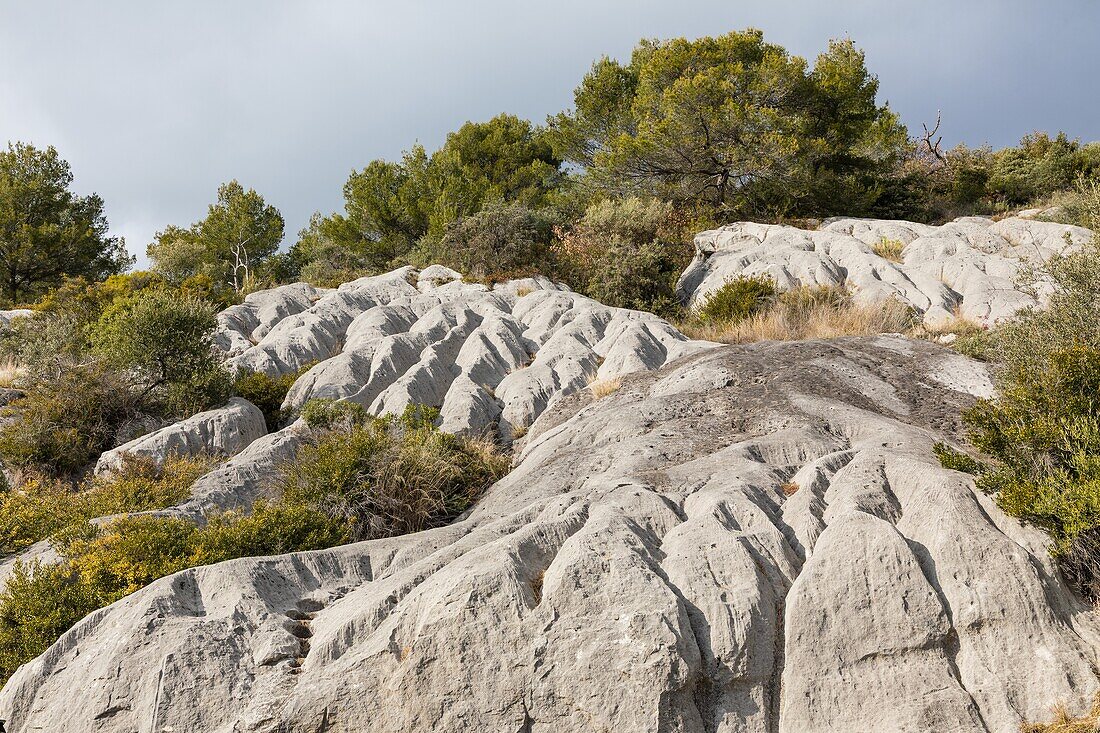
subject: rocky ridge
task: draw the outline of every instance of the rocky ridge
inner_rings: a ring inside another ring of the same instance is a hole
[[[859,299],[873,302],[892,297],[917,310],[927,325],[937,325],[957,315],[989,325],[1037,302],[1015,283],[1024,261],[1040,261],[1085,243],[1093,234],[1084,228],[1012,216],[998,221],[983,217],[967,217],[939,226],[902,221],[851,219],[831,220],[815,231],[788,226],[741,222],[698,234],[695,239],[696,257],[680,279],[678,291],[685,300],[696,302],[720,287],[730,278],[761,275],[771,278],[782,290],[799,285],[836,285],[849,287]],[[874,252],[884,241],[902,249],[896,261]]]
[[[1054,702],[1082,710],[1098,692],[1100,616],[1065,587],[1049,559],[1044,536],[1003,515],[966,475],[943,469],[931,451],[936,441],[958,442],[958,411],[991,388],[984,366],[933,344],[892,337],[726,346],[690,341],[655,316],[605,307],[539,278],[486,288],[439,267],[363,279],[328,291],[298,284],[256,294],[221,315],[218,341],[230,362],[276,375],[310,367],[287,396],[287,408],[318,395],[355,400],[378,413],[420,401],[440,407],[445,429],[511,439],[525,431],[513,468],[461,522],[424,533],[275,558],[252,558],[180,572],[86,618],[0,690],[0,714],[17,730],[266,732],[460,730],[571,731],[1015,731],[1023,720],[1046,720]],[[869,297],[922,292],[913,238],[899,267],[882,265],[855,232],[876,242],[894,223],[850,221],[774,258],[740,234],[756,224],[699,235],[700,255],[680,283],[697,298],[729,274],[770,266],[791,277],[784,285],[824,281],[830,271]],[[192,501],[171,511],[199,516],[215,508],[247,505],[279,462],[291,456],[306,427],[299,421],[269,435],[221,443],[234,430],[199,430],[217,450],[237,454],[195,484]],[[970,239],[993,223],[957,222],[937,250],[945,263],[970,258],[946,297],[991,319],[1014,304],[993,281],[1020,264],[1004,249],[979,257]],[[623,384],[601,399],[584,387],[594,379]],[[785,248],[787,229],[766,229],[759,239]],[[840,269],[807,269],[802,258],[826,256]],[[1058,251],[1048,225],[1029,221],[1042,232],[1045,252]]]

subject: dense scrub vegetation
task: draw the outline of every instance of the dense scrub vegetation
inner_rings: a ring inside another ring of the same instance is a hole
[[[215,306],[200,298],[167,286],[157,277],[117,276],[97,285],[73,280],[51,294],[33,317],[16,320],[2,347],[24,370],[18,384],[26,394],[5,408],[11,418],[0,429],[0,453],[9,467],[63,475],[77,472],[105,450],[153,427],[159,420],[183,417],[225,401],[231,390],[231,379],[212,351],[211,334],[215,325]]]
[[[256,502],[248,513],[234,512],[213,516],[204,527],[182,519],[145,515],[124,517],[99,527],[88,524],[88,518],[165,507],[185,498],[195,477],[210,467],[206,459],[171,459],[160,472],[141,462],[130,462],[114,477],[90,479],[77,491],[42,477],[0,496],[0,551],[8,554],[50,537],[64,558],[59,564],[19,564],[0,595],[0,680],[6,680],[18,666],[41,653],[65,631],[88,614],[172,572],[229,559],[323,548],[354,541],[395,535],[441,525],[464,511],[507,470],[507,462],[491,445],[442,433],[431,425],[437,414],[427,409],[409,409],[402,416],[371,417],[355,404],[316,400],[302,409],[313,435],[272,481],[273,498]]]
[[[992,494],[1005,512],[1046,531],[1052,537],[1052,550],[1067,578],[1089,598],[1100,598],[1100,235],[1080,250],[1036,264],[1023,279],[1032,292],[1047,291],[1047,308],[1022,311],[1015,319],[997,328],[987,341],[986,352],[996,364],[997,395],[994,399],[980,401],[963,415],[974,447],[992,459],[982,464],[941,447],[941,459],[947,466],[977,473],[977,486]],[[1100,196],[1084,203],[1095,215],[1100,212]]]

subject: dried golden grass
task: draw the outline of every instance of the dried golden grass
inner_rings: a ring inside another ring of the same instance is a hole
[[[1079,717],[1071,717],[1064,704],[1057,704],[1053,709],[1053,721],[1043,724],[1025,724],[1021,726],[1022,733],[1094,733],[1100,729],[1100,697],[1098,697],[1091,709],[1086,715]]]
[[[894,239],[882,238],[879,242],[872,246],[872,251],[877,255],[889,261],[901,263],[903,260],[903,253],[905,245],[902,241]]]
[[[960,310],[956,306],[951,317],[939,323],[932,325],[922,324],[915,327],[910,335],[915,337],[936,340],[940,337],[951,334],[961,337],[970,336],[981,333],[985,330],[977,321],[962,315]]]
[[[747,343],[770,340],[787,341],[906,332],[915,325],[913,309],[893,299],[874,304],[857,303],[834,289],[822,288],[800,288],[783,294],[774,304],[765,311],[751,316],[739,322],[720,324],[682,324],[681,329],[690,337],[728,343]]]
[[[621,380],[617,379],[611,379],[601,380],[597,379],[590,383],[587,387],[592,394],[594,399],[599,399],[614,393],[621,387]]]
[[[7,388],[12,387],[20,377],[21,377],[27,372],[20,364],[10,357],[0,360],[0,387]]]

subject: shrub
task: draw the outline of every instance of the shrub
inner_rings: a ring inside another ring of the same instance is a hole
[[[1047,309],[1024,311],[998,328],[992,352],[998,362],[996,399],[980,401],[963,414],[972,443],[997,461],[977,478],[978,487],[994,495],[1004,512],[1047,531],[1052,539],[1052,551],[1068,580],[1089,597],[1100,597],[1100,243],[1095,239],[1076,253],[1055,257],[1027,274],[1023,285],[1037,291],[1041,286],[1050,290]]]
[[[933,452],[944,468],[974,475],[981,473],[983,469],[982,464],[972,457],[962,452],[952,448],[943,442],[936,442],[933,447]]]
[[[66,565],[41,566],[37,564],[28,566],[18,562],[0,592],[0,683],[6,682],[19,666],[41,654],[66,631],[84,617],[100,606],[88,587],[76,580],[73,570]]]
[[[229,394],[230,380],[213,351],[211,336],[216,323],[214,307],[204,301],[169,290],[153,290],[141,292],[112,304],[99,319],[92,334],[93,349],[112,367],[129,376],[141,400],[154,400],[167,414],[188,415],[224,401]]]
[[[899,240],[886,238],[884,237],[872,247],[872,251],[877,255],[889,261],[901,263],[904,260],[902,256],[905,244]]]
[[[239,372],[234,382],[232,390],[237,395],[251,402],[263,412],[267,429],[270,433],[279,428],[285,418],[282,406],[288,392],[298,378],[318,363],[311,362],[294,372],[274,377],[261,372]]]
[[[450,225],[438,246],[429,247],[422,255],[433,262],[447,265],[475,279],[497,279],[500,273],[539,271],[547,266],[549,256],[550,224],[544,215],[517,203],[504,204],[492,203],[476,213]]]
[[[193,565],[208,564],[234,558],[263,556],[327,548],[348,542],[351,535],[348,525],[338,520],[333,520],[314,508],[284,501],[266,502],[261,500],[255,503],[250,514],[245,515],[235,512],[215,516],[197,537],[198,541],[189,562]]]
[[[92,518],[164,508],[175,504],[189,496],[191,484],[211,467],[214,459],[207,457],[170,457],[160,468],[149,460],[130,456],[125,460],[120,470],[108,476],[90,478],[77,485],[39,475],[32,475],[17,489],[10,489],[0,494],[0,556],[13,554],[41,540],[49,538],[59,539],[80,534],[81,527]]]
[[[1062,210],[1060,218],[1066,223],[1072,224],[1100,231],[1100,181],[1078,177],[1073,190],[1065,194],[1055,203],[1060,205]]]
[[[342,527],[315,511],[304,507],[271,505],[258,501],[251,516],[229,513],[213,518],[203,529],[186,520],[145,515],[119,519],[65,545],[65,561],[56,565],[17,565],[0,595],[0,683],[5,681],[19,666],[42,653],[64,633],[86,615],[133,592],[159,578],[190,567],[230,559],[328,547],[347,540]]]
[[[690,248],[680,244],[685,238],[671,204],[653,199],[626,198],[603,200],[588,207],[582,219],[570,229],[558,228],[553,250],[556,260],[557,274],[579,291],[607,305],[670,314],[674,313],[680,308],[674,292],[676,280],[690,258]]]
[[[775,298],[777,290],[773,281],[763,277],[740,277],[735,279],[728,279],[722,287],[706,295],[696,309],[696,318],[703,324],[736,324],[766,308]]]
[[[299,449],[294,461],[283,467],[279,483],[285,502],[314,508],[331,518],[348,524],[353,539],[363,539],[390,536],[437,526],[463,511],[506,470],[504,460],[468,440],[440,432],[430,424],[434,414],[421,410],[409,410],[401,417],[371,418],[343,403],[319,402],[302,411],[308,424],[319,429],[319,436]]]
[[[8,465],[22,469],[32,469],[55,475],[78,471],[104,450],[112,446],[119,428],[138,413],[138,397],[120,375],[95,363],[87,365],[73,365],[62,371],[54,378],[41,379],[29,386],[24,397],[14,402],[6,411],[15,418],[0,428],[0,453]]]
[[[341,401],[325,398],[308,400],[301,410],[301,416],[310,428],[328,430],[341,428],[348,430],[353,427],[361,425],[369,419],[368,414],[361,404],[345,401]]]

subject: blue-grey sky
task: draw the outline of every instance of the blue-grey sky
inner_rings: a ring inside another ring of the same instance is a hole
[[[77,190],[102,194],[113,231],[126,237],[130,251],[142,255],[154,232],[169,224],[188,224],[202,216],[220,183],[235,178],[259,191],[285,214],[289,245],[312,212],[338,210],[347,173],[378,157],[393,158],[417,140],[432,149],[461,124],[507,111],[539,121],[571,104],[572,91],[593,61],[603,54],[625,59],[638,38],[713,35],[750,26],[763,28],[766,38],[812,60],[832,37],[851,36],[866,52],[870,69],[881,78],[880,94],[913,130],[943,110],[945,143],[1008,145],[1032,129],[1059,130],[1087,140],[1100,139],[1099,48],[1100,4],[1094,0],[925,0],[921,2],[786,0],[538,0],[358,0],[175,0],[34,1],[0,0],[0,138],[55,145],[74,168]]]

